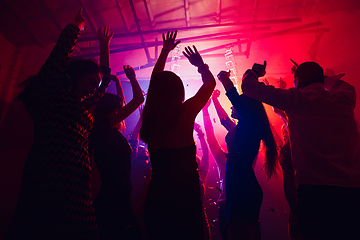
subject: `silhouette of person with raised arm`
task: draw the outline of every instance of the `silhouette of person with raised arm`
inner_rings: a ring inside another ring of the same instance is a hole
[[[196,158],[198,166],[198,170],[200,182],[201,195],[203,210],[203,221],[204,235],[204,239],[209,240],[211,240],[211,231],[210,226],[207,215],[205,201],[205,197],[207,186],[206,188],[207,179],[209,168],[209,151],[208,146],[205,139],[205,135],[202,129],[201,130],[201,125],[196,122],[194,124],[194,129],[197,134],[201,149],[203,154],[201,158],[197,153]]]
[[[90,187],[90,178],[91,172],[88,148],[88,135],[92,126],[92,117],[89,110],[104,92],[110,80],[109,57],[109,43],[113,33],[105,32],[98,34],[100,45],[100,67],[94,59],[84,59],[68,61],[77,40],[84,25],[84,20],[80,9],[75,18],[75,23],[67,25],[62,31],[50,55],[37,75],[27,80],[23,92],[19,94],[18,99],[22,101],[33,120],[34,128],[34,143],[27,157],[22,178],[21,190],[13,220],[6,239],[98,239],[98,234]],[[101,77],[102,72],[102,83],[99,88]]]
[[[230,240],[235,239],[259,239],[260,235],[259,214],[263,196],[262,190],[254,173],[253,164],[257,156],[261,141],[266,148],[264,165],[265,171],[269,178],[275,173],[277,165],[277,147],[272,132],[268,118],[262,103],[243,94],[239,95],[237,91],[229,77],[229,72],[222,71],[217,75],[226,90],[226,94],[233,106],[232,117],[238,120],[236,127],[232,128],[226,136],[226,140],[228,151],[228,155],[226,163],[225,181],[228,230],[228,237]]]
[[[358,234],[360,208],[358,203],[360,199],[360,167],[359,134],[358,125],[354,117],[354,110],[356,102],[356,95],[354,87],[340,79],[343,74],[331,77],[324,77],[324,72],[321,66],[314,62],[305,62],[297,66],[294,77],[294,88],[286,89],[278,89],[258,82],[258,78],[266,74],[266,62],[262,64],[254,64],[251,70],[247,70],[244,76],[242,87],[244,94],[271,105],[286,112],[289,122],[289,130],[291,151],[295,176],[295,181],[298,185],[297,199],[298,209],[298,222],[304,239],[351,239]]]
[[[99,231],[99,235],[100,239],[141,239],[141,232],[131,202],[131,191],[132,187],[130,178],[131,166],[131,148],[127,140],[120,132],[121,127],[120,124],[133,112],[139,107],[144,100],[141,89],[137,81],[134,69],[129,66],[124,66],[125,73],[129,80],[133,90],[133,99],[123,106],[124,97],[121,91],[118,90],[118,95],[107,93],[98,101],[93,112],[94,120],[94,127],[90,134],[90,146],[93,152],[95,162],[100,174],[102,184],[99,192],[95,200],[95,210]],[[118,86],[120,83],[119,79],[113,77]]]
[[[145,237],[146,233],[144,222],[144,211],[143,206],[145,201],[146,195],[150,180],[151,170],[151,165],[149,159],[149,154],[147,148],[143,143],[139,141],[139,135],[141,124],[141,117],[144,105],[139,106],[139,114],[140,116],[132,132],[128,138],[129,143],[132,149],[131,164],[131,172],[132,194],[132,204],[142,232]]]
[[[290,240],[301,240],[302,238],[298,225],[297,216],[297,202],[296,198],[297,192],[297,186],[295,182],[294,176],[294,172],[292,160],[289,135],[288,130],[288,119],[285,112],[277,108],[273,107],[273,111],[279,116],[283,123],[281,128],[281,132],[283,137],[283,143],[280,147],[279,152],[279,162],[281,166],[282,170],[283,178],[283,184],[285,197],[289,205],[290,209],[289,217],[288,222],[288,232]],[[282,89],[286,89],[287,83],[280,78],[278,84],[278,88]],[[294,73],[297,67],[295,64],[291,67],[291,72]],[[268,87],[269,82],[264,78],[264,82]]]
[[[226,215],[225,186],[225,174],[227,154],[221,147],[216,137],[209,113],[208,107],[209,108],[211,103],[210,99],[202,110],[204,124],[204,128],[206,132],[207,139],[211,152],[214,157],[218,170],[219,176],[219,180],[220,188],[219,186],[220,194],[218,199],[219,217],[219,224],[220,232],[222,239],[227,240],[228,238],[228,231]],[[228,131],[237,125],[229,118],[226,112],[222,107],[218,99],[220,95],[220,91],[216,89],[213,94],[211,98],[213,102],[220,120],[223,125]]]
[[[169,52],[175,48],[180,41],[175,42],[177,32],[168,32],[165,37],[163,33],[163,47],[152,73],[146,101],[142,117],[142,126],[140,132],[140,137],[148,146],[152,168],[152,174],[144,208],[144,217],[149,239],[203,239],[202,207],[201,203],[198,167],[196,160],[196,148],[193,137],[193,133],[195,117],[209,99],[215,86],[215,79],[195,47],[194,48],[186,47],[183,53],[192,65],[196,66],[202,77],[203,84],[195,95],[184,102],[184,87],[182,81],[176,74],[164,70],[165,63]]]

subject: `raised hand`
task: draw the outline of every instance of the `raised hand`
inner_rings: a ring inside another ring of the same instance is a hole
[[[115,75],[111,74],[110,76],[110,80],[115,81],[113,82],[118,81],[119,81],[119,78]]]
[[[176,37],[177,33],[177,31],[173,32],[174,31],[168,31],[165,39],[165,33],[162,34],[163,42],[163,50],[169,52],[175,48],[181,41],[177,41],[175,42]]]
[[[298,66],[298,62],[297,64],[294,60],[290,59],[290,60],[293,64],[293,66],[291,68],[291,73],[294,74],[295,74],[295,72]]]
[[[230,79],[230,71],[220,71],[218,75],[217,76],[220,81],[223,85],[226,91],[227,91],[233,87],[234,87],[233,83]]]
[[[201,125],[196,122],[194,122],[194,130],[199,134],[204,134],[202,130]]]
[[[109,32],[109,27],[105,27],[103,28],[99,28],[97,32],[97,37],[100,43],[104,43],[108,44],[113,36],[114,34],[114,33],[112,30],[110,34]]]
[[[284,82],[280,76],[280,80],[276,83],[278,83],[278,87],[281,89],[285,89],[287,85],[287,83],[285,81]]]
[[[82,9],[81,6],[75,17],[75,22],[82,23],[84,23],[85,22],[83,17],[82,14]]]
[[[220,80],[224,77],[230,78],[230,70],[228,71],[223,71],[223,70],[219,72],[217,76],[220,81],[222,81]]]
[[[144,107],[144,104],[143,104],[141,105],[140,105],[138,109],[139,109],[140,116],[141,115],[142,115]]]
[[[131,80],[136,79],[136,77],[135,70],[131,67],[132,66],[127,65],[123,66],[124,71],[128,79]]]
[[[256,73],[258,77],[261,77],[265,75],[266,73],[266,67],[267,63],[265,60],[263,65],[261,64],[254,63],[253,68],[252,66],[252,70]]]
[[[212,99],[218,99],[220,95],[220,90],[216,89],[213,93],[212,95]]]
[[[344,74],[340,74],[333,76],[329,77],[325,77],[324,81],[324,85],[326,89],[330,90],[332,88],[336,81],[341,80],[341,76],[342,77],[346,74],[342,73]]]
[[[81,6],[75,17],[75,21],[74,24],[78,27],[79,27],[80,30],[84,30],[84,27],[85,23],[84,19],[82,15],[82,9]]]
[[[195,46],[193,46],[194,50],[190,49],[192,48],[188,46],[189,47],[185,47],[185,51],[182,52],[187,59],[188,59],[191,64],[197,67],[198,67],[204,64],[203,60],[201,56],[197,50]]]
[[[269,86],[270,85],[268,80],[265,78],[263,81],[266,86]]]

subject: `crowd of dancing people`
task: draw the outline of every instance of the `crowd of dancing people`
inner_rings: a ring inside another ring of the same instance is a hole
[[[294,76],[294,86],[287,89],[281,78],[278,89],[258,79],[266,75],[266,62],[254,65],[244,73],[241,87],[244,94],[239,94],[230,77],[230,72],[222,71],[216,75],[233,107],[230,117],[219,102],[220,91],[215,89],[217,81],[195,46],[185,47],[183,54],[201,75],[202,83],[195,95],[186,100],[183,82],[174,72],[164,70],[168,55],[181,42],[176,40],[177,31],[163,33],[163,47],[152,72],[145,100],[134,70],[130,65],[123,66],[132,88],[132,99],[126,102],[120,79],[111,74],[109,44],[113,35],[108,27],[100,28],[97,33],[100,49],[100,64],[92,59],[69,59],[84,25],[84,19],[80,8],[73,23],[64,28],[50,55],[37,74],[24,81],[24,90],[17,96],[31,116],[34,126],[34,142],[25,162],[19,199],[6,239],[89,239],[210,240],[211,236],[204,200],[209,164],[209,154],[213,155],[218,170],[220,187],[218,220],[222,239],[261,239],[259,216],[264,193],[253,170],[260,148],[264,153],[264,170],[269,179],[282,169],[285,194],[291,210],[289,221],[289,239],[353,239],[360,223],[360,167],[359,129],[354,114],[356,95],[354,87],[340,78],[344,75],[326,77],[321,66],[314,62],[305,62],[292,68]],[[151,177],[142,199],[145,234],[133,209],[131,173],[137,170],[134,161],[149,161],[151,165]],[[273,129],[262,102],[270,104],[283,121],[283,144],[275,141]],[[221,122],[228,132],[224,137],[228,151],[223,150],[216,136],[209,113],[211,101]],[[129,140],[124,137],[125,119],[139,108],[141,116]],[[91,158],[95,163],[101,178],[101,187],[94,200],[91,191]],[[199,158],[194,139],[194,129],[198,136],[203,154]],[[116,84],[116,95],[105,92],[111,80]],[[202,111],[204,132],[194,118]],[[139,138],[147,145],[139,146]]]

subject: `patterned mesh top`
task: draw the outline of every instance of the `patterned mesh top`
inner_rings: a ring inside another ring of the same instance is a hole
[[[67,86],[69,78],[65,73],[66,65],[80,33],[80,28],[70,23],[63,30],[52,52],[36,77],[31,80],[21,99],[32,117],[34,125],[34,143],[29,153],[25,164],[20,194],[12,223],[6,239],[98,239],[97,227],[90,188],[90,177],[91,171],[88,147],[88,135],[92,125],[92,117],[88,109],[96,100],[100,96],[102,91],[98,91],[91,99],[81,100],[72,93]],[[110,73],[109,69],[103,77],[109,78]]]

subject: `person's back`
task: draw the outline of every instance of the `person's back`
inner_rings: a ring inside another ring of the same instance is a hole
[[[197,114],[193,109],[193,101],[189,100],[181,104],[176,108],[166,117],[162,118],[162,122],[158,124],[158,130],[157,134],[153,134],[151,141],[148,142],[149,149],[158,149],[163,147],[168,148],[180,148],[185,147],[190,145],[194,142],[193,137],[194,122]]]
[[[178,239],[203,239],[202,207],[201,203],[199,177],[196,160],[196,149],[193,137],[194,122],[197,114],[209,99],[215,86],[215,80],[208,67],[203,61],[196,49],[186,48],[184,54],[194,66],[198,66],[198,71],[202,76],[203,84],[195,95],[184,102],[184,87],[180,78],[175,74],[164,69],[168,54],[179,42],[175,42],[176,33],[168,33],[167,37],[163,36],[163,48],[152,73],[147,98],[142,117],[142,126],[140,132],[140,137],[148,146],[152,168],[152,174],[144,209],[144,218],[149,239],[161,239],[165,238]]]
[[[296,182],[307,184],[330,185],[351,187],[352,186],[360,186],[360,176],[358,175],[360,168],[360,162],[355,160],[359,158],[359,137],[358,126],[354,116],[354,110],[356,97],[354,88],[345,82],[339,81],[333,88],[328,91],[324,89],[324,85],[320,83],[314,83],[302,89],[297,98],[299,98],[292,108],[286,112],[289,119],[289,130],[291,137],[292,149],[294,157],[294,167],[297,171],[296,178]]]
[[[342,75],[324,79],[323,70],[316,62],[306,62],[299,65],[295,72],[295,88],[287,89],[276,89],[272,86],[267,86],[258,82],[257,78],[264,75],[266,65],[254,64],[253,71],[249,70],[244,77],[242,87],[245,94],[285,111],[289,119],[289,131],[295,176],[295,180],[298,185],[298,219],[304,239],[349,239],[356,234],[356,229],[360,223],[358,217],[360,210],[358,203],[360,199],[360,167],[359,144],[359,132],[357,123],[354,117],[354,111],[356,100],[356,95],[354,87],[339,79]]]

